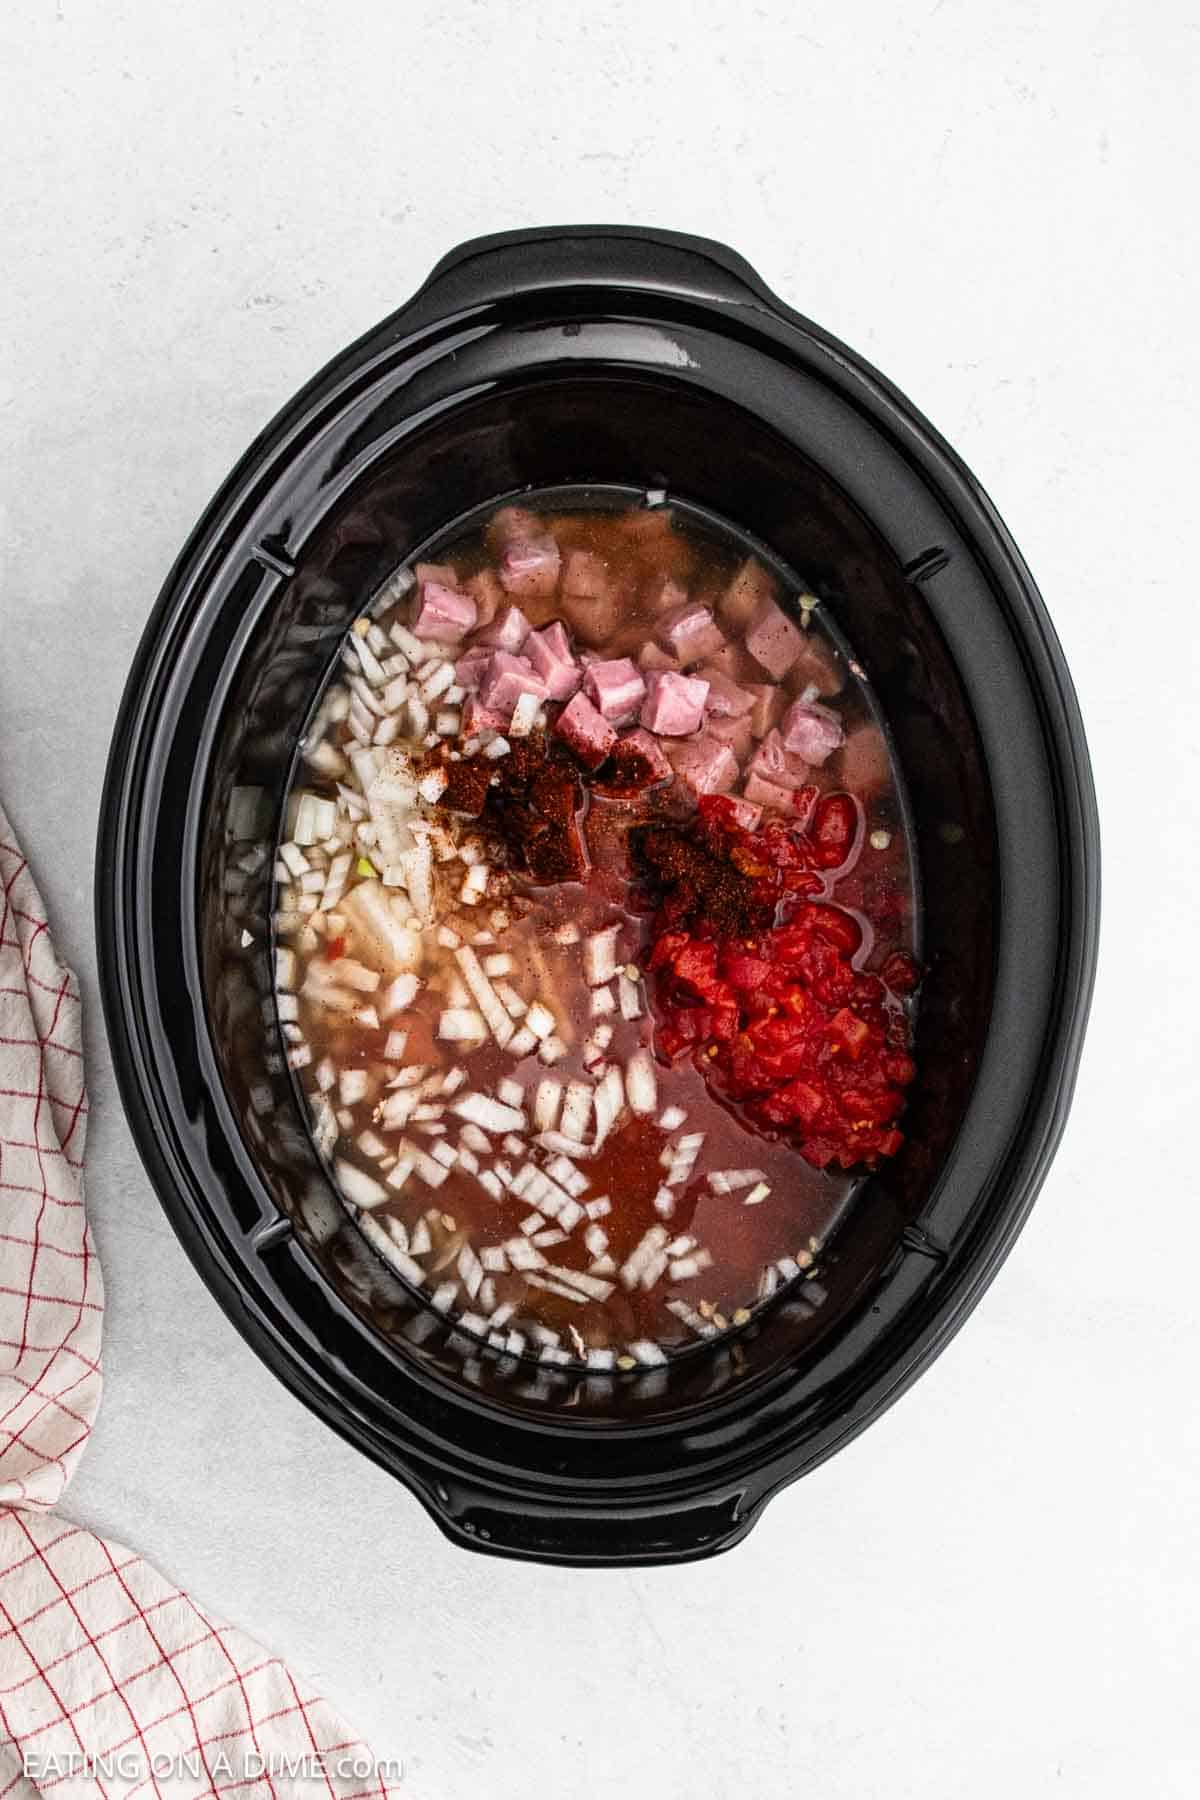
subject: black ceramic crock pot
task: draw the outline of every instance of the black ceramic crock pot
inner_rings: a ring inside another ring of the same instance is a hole
[[[1035,584],[992,506],[955,454],[891,385],[844,346],[779,302],[740,258],[714,242],[627,228],[564,228],[480,239],[449,254],[410,303],[340,356],[279,414],[233,472],[188,542],[154,610],[128,684],[111,752],[99,838],[97,906],[105,1010],[124,1102],[150,1176],[189,1254],[238,1329],[298,1396],[411,1488],[454,1541],[511,1555],[599,1565],[686,1560],[724,1549],[745,1535],[770,1495],[832,1453],[889,1405],[952,1337],[992,1278],[1026,1217],[1061,1132],[1073,1086],[1092,983],[1098,916],[1098,829],[1084,737],[1067,670]],[[792,1290],[739,1338],[624,1377],[587,1379],[454,1344],[453,1329],[376,1259],[336,1200],[312,1151],[281,1059],[268,987],[271,848],[298,730],[346,629],[396,565],[484,503],[550,485],[658,487],[733,521],[811,582],[856,651],[892,732],[911,800],[924,894],[924,984],[917,1044],[921,1073],[900,1158],[865,1183],[814,1284]]]

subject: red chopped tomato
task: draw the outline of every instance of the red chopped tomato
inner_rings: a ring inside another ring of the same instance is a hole
[[[817,806],[812,825],[812,835],[816,849],[818,866],[827,869],[837,868],[847,861],[858,832],[859,816],[856,804],[848,794],[833,794],[825,797]]]
[[[816,787],[804,791],[799,810],[812,829],[774,818],[752,833],[737,824],[734,805],[724,796],[705,796],[698,807],[698,835],[708,856],[726,859],[751,896],[784,921],[742,934],[716,931],[700,897],[680,878],[664,897],[648,967],[656,973],[657,1047],[668,1059],[690,1054],[708,1079],[763,1129],[792,1132],[804,1157],[816,1168],[869,1166],[899,1150],[904,1138],[895,1124],[916,1071],[909,1049],[909,1024],[896,998],[914,991],[920,971],[905,951],[890,954],[879,975],[853,967],[864,938],[858,917],[821,895],[824,878],[815,871],[841,868],[853,850],[859,829],[858,804],[847,794],[819,797]]]

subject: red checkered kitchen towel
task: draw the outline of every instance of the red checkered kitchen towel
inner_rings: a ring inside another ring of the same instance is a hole
[[[84,1208],[82,1171],[87,1112],[76,981],[56,956],[32,875],[0,807],[0,1799],[152,1796],[340,1800],[394,1793],[389,1776],[325,1703],[247,1636],[215,1620],[132,1551],[67,1522],[54,1512],[86,1441],[99,1404],[103,1284]]]

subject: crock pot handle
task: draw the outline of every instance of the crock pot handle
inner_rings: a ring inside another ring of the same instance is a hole
[[[665,288],[711,301],[751,303],[777,313],[785,310],[747,261],[730,248],[714,240],[683,233],[632,226],[583,225],[511,231],[468,240],[442,257],[417,297],[417,303],[436,296],[438,307],[497,299],[528,288],[583,285]]]
[[[541,1506],[537,1503],[438,1484],[436,1496],[426,1496],[435,1520],[449,1538],[470,1548],[543,1561],[590,1566],[625,1566],[682,1562],[710,1556],[737,1543],[754,1524],[764,1496],[750,1497],[740,1489],[686,1505],[664,1506],[663,1510]]]

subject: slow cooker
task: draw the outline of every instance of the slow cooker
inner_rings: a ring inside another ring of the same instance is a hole
[[[104,1007],[125,1108],[151,1179],[184,1246],[232,1322],[296,1395],[413,1491],[448,1537],[479,1550],[580,1565],[694,1560],[738,1542],[774,1493],[830,1455],[898,1397],[963,1323],[1015,1240],[1055,1151],[1071,1097],[1092,985],[1098,923],[1098,828],[1084,735],[1065,663],[1034,581],[986,495],[947,444],[888,381],[834,338],[781,303],[741,258],[718,244],[669,232],[584,226],[513,233],[469,242],[446,256],[408,304],[335,359],[271,423],[226,480],[181,553],[146,627],[115,729],[98,835],[97,910]],[[359,1234],[314,1152],[280,1050],[270,986],[271,851],[298,733],[348,628],[394,570],[490,502],[559,487],[658,491],[727,518],[809,582],[862,665],[892,737],[907,786],[921,875],[923,984],[916,1052],[920,1069],[900,1157],[864,1182],[813,1283],[790,1288],[739,1339],[616,1378],[529,1370],[496,1350],[464,1358],[448,1322],[389,1270]]]

